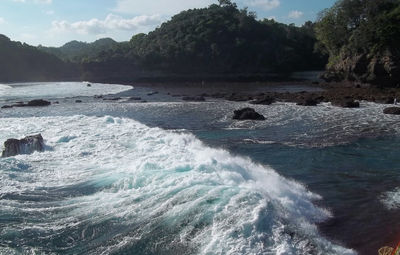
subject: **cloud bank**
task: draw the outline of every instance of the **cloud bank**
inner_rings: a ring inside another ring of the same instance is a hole
[[[297,19],[302,17],[304,13],[300,11],[296,10],[294,10],[290,12],[288,16],[288,17],[293,19]]]
[[[250,0],[249,2],[248,0],[248,5],[253,7],[257,7],[261,8],[265,10],[271,10],[276,8],[280,6],[280,0]]]
[[[125,19],[119,16],[113,14],[109,14],[104,20],[94,19],[83,21],[79,21],[71,23],[66,21],[53,21],[51,31],[56,32],[71,32],[81,34],[89,34],[94,35],[105,34],[112,31],[119,30],[123,30],[134,31],[140,28],[157,25],[161,23],[161,19],[160,15],[150,15],[152,16],[145,15],[137,16],[133,18],[129,19]]]

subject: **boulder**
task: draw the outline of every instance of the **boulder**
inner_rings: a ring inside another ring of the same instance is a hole
[[[27,105],[26,106],[34,107],[38,107],[47,106],[51,104],[51,102],[45,100],[39,99],[37,100],[33,100],[29,101]]]
[[[400,115],[400,107],[389,107],[384,109],[384,114],[399,115]]]
[[[22,154],[30,154],[34,152],[34,151],[38,151],[40,152],[44,151],[45,145],[41,134],[37,134],[39,135],[28,136],[20,140],[16,139],[8,139],[4,144],[4,149],[2,153],[2,157],[10,157]]]
[[[252,108],[245,108],[238,110],[234,111],[234,114],[233,119],[238,120],[265,120],[265,117],[262,115],[258,113]]]

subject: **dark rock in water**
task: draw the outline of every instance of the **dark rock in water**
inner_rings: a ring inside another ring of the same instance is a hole
[[[30,154],[34,152],[34,151],[38,151],[40,152],[44,151],[45,145],[41,134],[37,134],[39,135],[28,136],[20,140],[16,139],[8,139],[4,144],[4,149],[2,153],[2,157],[10,157],[22,154]]]
[[[92,86],[89,82],[87,85],[87,87],[91,87]]]
[[[5,109],[13,108],[13,106],[9,105],[5,105],[0,108]]]
[[[143,99],[140,97],[130,97],[130,101],[131,100],[139,101]]]
[[[270,105],[276,101],[275,99],[269,96],[263,96],[263,97],[253,100],[255,101],[250,102],[251,104],[260,105]]]
[[[316,100],[312,98],[306,98],[297,103],[297,105],[306,106],[314,106],[318,105],[319,102]]]
[[[146,100],[142,100],[141,103],[147,103],[147,101]]]
[[[390,108],[385,108],[384,110],[384,114],[399,115],[400,115],[400,107],[388,107]]]
[[[182,100],[187,101],[202,102],[206,101],[204,97],[202,96],[195,96],[193,97],[189,96],[185,96],[187,97],[183,97]]]
[[[225,97],[226,100],[231,101],[238,102],[242,102],[252,100],[252,97],[248,95],[245,95],[233,93],[230,95]]]
[[[103,98],[103,96],[101,95],[95,95],[94,98],[99,99]]]
[[[59,104],[59,101],[55,101],[55,102],[52,103],[54,104]]]
[[[344,99],[340,100],[335,100],[331,102],[332,104],[332,105],[341,107],[346,108],[358,108],[360,107],[360,103],[355,101],[352,99]]]
[[[117,97],[113,98],[106,98],[102,100],[109,101],[117,101],[123,99],[120,97]]]
[[[75,103],[82,103],[82,100],[75,100]]]
[[[149,93],[146,95],[150,96],[160,93],[158,91],[154,91]]]
[[[262,115],[258,113],[252,108],[245,108],[238,110],[234,111],[234,114],[233,119],[240,120],[265,120],[265,117]]]
[[[29,101],[27,105],[26,106],[36,107],[47,106],[51,104],[51,102],[45,100],[39,99],[40,100],[35,100]]]

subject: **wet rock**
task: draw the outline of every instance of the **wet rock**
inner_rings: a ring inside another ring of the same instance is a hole
[[[187,97],[183,97],[182,100],[187,101],[199,102],[203,102],[206,101],[204,97],[202,96],[195,96],[193,97],[189,96],[185,96]]]
[[[400,115],[400,107],[387,107],[389,108],[385,108],[383,112],[384,112],[384,114],[396,115]]]
[[[75,100],[75,103],[82,103],[82,100]]]
[[[13,106],[9,105],[5,105],[0,108],[5,109],[13,108]]]
[[[275,102],[275,99],[269,96],[263,96],[263,97],[256,99],[255,100],[251,102],[251,104],[260,105],[270,105]]]
[[[314,106],[318,105],[319,101],[315,100],[317,99],[311,98],[306,98],[302,100],[297,103],[297,105],[306,106]]]
[[[130,97],[129,101],[130,100],[138,101],[142,100],[141,97]]]
[[[29,101],[27,105],[25,106],[36,107],[40,107],[47,106],[51,105],[51,102],[45,100],[39,99],[37,100],[33,100]]]
[[[265,117],[262,115],[258,113],[252,108],[245,108],[238,110],[234,111],[234,114],[233,119],[238,120],[265,120]]]
[[[146,95],[151,96],[155,95],[159,93],[158,91],[154,91],[149,93]]]
[[[38,134],[39,135],[28,136],[20,140],[16,139],[8,139],[4,144],[4,149],[2,153],[2,157],[10,157],[22,154],[30,154],[36,151],[43,152],[45,147],[42,135]]]
[[[331,101],[332,105],[345,108],[358,108],[360,107],[360,103],[351,99],[343,99],[339,100]]]
[[[91,87],[92,86],[89,82],[87,85],[87,87]]]
[[[254,99],[251,96],[247,95],[232,93],[232,94],[226,97],[226,100],[230,101],[239,102],[243,102],[248,101]]]

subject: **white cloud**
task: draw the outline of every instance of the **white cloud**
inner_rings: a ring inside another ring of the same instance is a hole
[[[288,16],[289,18],[296,19],[301,18],[304,14],[303,12],[296,10],[294,10],[290,12]]]
[[[0,25],[5,24],[5,22],[6,22],[4,18],[0,17]]]
[[[144,27],[157,25],[161,23],[161,18],[159,15],[155,15],[149,16],[145,15],[137,16],[128,20],[116,15],[110,14],[103,20],[96,19],[92,19],[85,21],[79,21],[71,23],[66,21],[53,21],[51,32],[71,32],[81,34],[90,34],[94,35],[105,34],[112,31],[117,30],[123,30],[132,31],[137,30]]]
[[[14,2],[18,2],[23,3],[32,2],[38,4],[52,4],[52,0],[13,0]]]
[[[55,11],[53,10],[49,10],[44,13],[47,15],[54,15],[55,13]]]
[[[174,0],[173,2],[170,0],[117,0],[117,4],[113,11],[121,13],[138,14],[152,14],[157,13],[163,15],[172,15],[176,14],[181,11],[194,8],[202,8],[217,2],[216,0]]]
[[[263,8],[261,9],[268,10],[274,9],[280,6],[280,0],[252,0],[248,1],[249,6]]]

